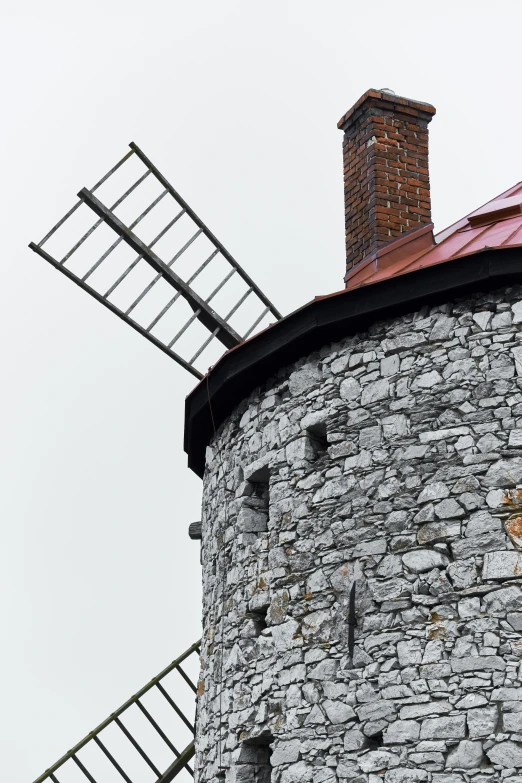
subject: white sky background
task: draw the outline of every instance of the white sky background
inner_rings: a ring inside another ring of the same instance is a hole
[[[200,480],[188,471],[182,446],[184,398],[194,384],[191,376],[26,248],[30,240],[38,241],[72,204],[80,187],[90,187],[136,141],[284,313],[343,286],[344,246],[341,134],[335,123],[368,87],[390,87],[399,94],[433,103],[439,110],[430,127],[432,200],[435,225],[439,230],[522,178],[520,81],[522,5],[517,0],[360,3],[310,0],[123,2],[2,2],[0,52],[4,111],[0,131],[3,268],[0,295],[3,380],[0,393],[3,416],[1,441],[0,653],[3,675],[0,720],[0,778],[11,783],[29,783],[200,635],[200,573],[198,544],[188,539],[187,525],[200,517]]]

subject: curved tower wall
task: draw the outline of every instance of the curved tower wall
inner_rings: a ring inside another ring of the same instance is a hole
[[[380,322],[364,332],[332,344],[286,368],[249,396],[222,425],[208,450],[203,499],[203,641],[197,724],[197,781],[292,782],[368,781],[372,783],[522,781],[522,690],[519,673],[522,648],[522,489],[522,394],[522,288],[510,288]],[[353,651],[349,640],[350,620],[356,619]],[[355,619],[348,603],[355,581]]]

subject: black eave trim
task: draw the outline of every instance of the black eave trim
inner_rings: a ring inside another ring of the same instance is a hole
[[[413,311],[426,304],[440,303],[478,291],[485,291],[522,281],[522,248],[508,248],[497,250],[489,250],[395,277],[373,284],[314,301],[289,315],[252,339],[226,354],[211,371],[186,398],[184,447],[188,457],[188,465],[198,476],[203,477],[205,462],[205,450],[213,434],[213,426],[208,400],[209,393],[216,428],[251,391],[269,378],[281,367],[287,365],[329,343],[365,329],[373,322]]]

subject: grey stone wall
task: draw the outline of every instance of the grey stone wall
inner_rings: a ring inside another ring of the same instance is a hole
[[[208,450],[203,501],[203,648],[197,728],[197,782],[236,781],[415,783],[522,782],[522,552],[522,451],[522,289],[510,288],[378,323],[365,332],[328,346],[280,372],[248,398],[222,426]],[[353,659],[348,650],[348,596],[355,579],[357,623]]]

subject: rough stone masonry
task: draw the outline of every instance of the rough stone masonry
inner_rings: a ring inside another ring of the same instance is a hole
[[[288,366],[247,398],[220,427],[207,452],[203,502],[203,645],[197,721],[197,781],[304,783],[461,783],[522,782],[522,289],[515,287],[432,307],[377,324]],[[353,656],[348,643],[349,592],[355,581],[356,628]]]

